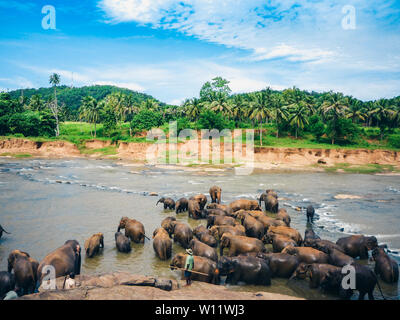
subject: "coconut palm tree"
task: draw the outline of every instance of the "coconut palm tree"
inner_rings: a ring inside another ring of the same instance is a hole
[[[291,116],[290,114],[289,123],[290,125],[295,126],[295,138],[297,139],[299,130],[304,128],[308,123],[309,110],[305,102],[301,101],[298,103],[294,104],[293,103],[290,109]]]
[[[330,93],[328,100],[324,101],[321,107],[321,111],[326,118],[331,120],[333,125],[332,126],[333,130],[331,143],[334,144],[336,132],[336,124],[339,118],[344,117],[349,108],[348,107],[348,100],[345,99],[341,93]]]
[[[270,103],[271,103],[268,95],[265,91],[262,91],[254,93],[251,96],[251,100],[250,104],[249,115],[248,113],[250,119],[255,120],[260,123],[259,124],[260,140],[260,145],[262,145],[262,124],[263,120],[268,118],[271,114],[270,113]]]
[[[56,73],[54,73],[50,76],[49,81],[49,83],[53,86],[54,90],[54,102],[50,102],[48,105],[50,108],[56,121],[56,130],[55,130],[57,138],[59,135],[59,119],[58,115],[59,113],[59,109],[57,99],[57,92],[56,88],[57,86],[60,82],[60,75]]]
[[[203,104],[200,99],[194,98],[185,101],[184,105],[186,116],[190,118],[193,121],[197,121],[200,114],[203,108]]]
[[[96,99],[91,96],[88,96],[82,99],[82,109],[83,117],[90,123],[94,123],[94,136],[95,138],[97,134],[96,125],[99,119],[100,112],[101,108],[101,106],[97,101]]]
[[[272,109],[271,114],[276,123],[276,129],[277,127],[276,134],[276,138],[279,138],[279,125],[284,122],[288,120],[289,116],[288,108],[287,107],[282,105],[283,104],[283,100],[280,96],[276,96],[273,100]]]
[[[370,111],[371,116],[376,120],[377,125],[380,129],[380,138],[382,141],[384,133],[384,132],[393,117],[395,113],[388,105],[387,107],[387,101],[383,99],[374,102],[374,109]]]
[[[29,106],[30,109],[36,111],[41,111],[44,107],[44,100],[42,100],[40,95],[39,94],[35,94],[31,96]]]
[[[212,101],[210,102],[206,102],[206,106],[211,110],[217,113],[222,113],[225,117],[230,117],[232,113],[232,106],[226,98],[226,95],[219,92],[217,92],[212,94]]]

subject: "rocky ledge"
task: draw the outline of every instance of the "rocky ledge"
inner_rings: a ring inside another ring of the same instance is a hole
[[[119,272],[115,273],[89,276],[85,275],[77,276],[76,278],[77,288],[66,290],[61,289],[51,290],[47,290],[39,289],[39,293],[24,296],[19,299],[28,300],[296,300],[299,298],[284,295],[266,292],[246,292],[232,291],[223,286],[214,285],[202,282],[195,282],[189,287],[184,286],[184,281],[162,279],[146,276],[129,274],[128,273]],[[64,278],[57,278],[57,288],[62,288],[63,284]]]

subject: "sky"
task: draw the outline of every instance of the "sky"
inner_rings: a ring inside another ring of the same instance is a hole
[[[279,90],[295,86],[308,91],[337,91],[364,100],[394,97],[400,95],[400,0],[333,0],[329,1],[307,0],[104,0],[34,1],[0,0],[0,90],[47,87],[50,73],[60,73],[62,84],[78,86],[97,84],[109,84],[147,93],[164,102],[179,105],[184,99],[198,96],[202,84],[219,75],[230,81],[230,87],[234,93],[255,91],[268,87]],[[48,11],[41,12],[46,5],[55,9],[55,19],[48,20]],[[56,28],[46,28],[52,20]]]

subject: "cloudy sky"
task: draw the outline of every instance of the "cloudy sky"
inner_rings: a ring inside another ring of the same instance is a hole
[[[78,86],[96,84],[111,84],[145,92],[167,103],[178,103],[189,97],[197,96],[203,83],[218,75],[228,79],[233,92],[245,92],[258,90],[268,86],[279,89],[296,86],[302,89],[320,91],[340,91],[364,100],[400,95],[400,0],[333,0],[329,1],[307,0],[128,0],[32,1],[0,0],[0,90],[47,86],[49,74],[55,72],[61,74],[63,84]],[[54,6],[56,15],[56,29],[44,29],[41,23],[46,14],[41,12],[44,5]]]

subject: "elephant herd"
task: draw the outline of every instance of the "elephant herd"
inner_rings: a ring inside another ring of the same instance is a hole
[[[258,200],[239,199],[227,204],[221,204],[221,188],[214,186],[209,189],[211,203],[207,204],[207,196],[201,193],[188,199],[182,198],[176,201],[170,198],[160,198],[156,204],[163,203],[165,209],[174,210],[178,217],[186,212],[189,218],[205,220],[205,225],[199,225],[193,229],[186,223],[178,221],[175,216],[166,217],[154,231],[152,237],[153,248],[156,256],[161,260],[170,260],[170,270],[185,268],[186,254],[178,253],[173,256],[173,241],[185,249],[192,249],[194,257],[194,265],[192,279],[217,284],[221,284],[221,277],[225,277],[225,283],[230,284],[242,283],[267,286],[271,284],[271,278],[308,279],[310,288],[316,288],[335,293],[343,298],[351,298],[354,289],[343,289],[342,282],[345,275],[342,271],[345,266],[353,266],[356,278],[356,289],[359,293],[359,299],[364,299],[366,293],[371,300],[375,286],[379,285],[378,278],[388,283],[397,283],[399,276],[398,264],[386,252],[383,246],[379,246],[376,238],[372,236],[354,235],[338,239],[335,243],[321,238],[312,230],[312,222],[315,210],[311,206],[307,208],[307,228],[303,238],[299,231],[291,226],[291,218],[285,208],[279,208],[278,194],[272,190],[267,190],[261,194]],[[48,265],[53,265],[57,278],[71,273],[80,274],[81,260],[81,249],[77,240],[67,240],[64,245],[49,254],[39,263],[24,252],[17,250],[11,252],[8,259],[8,271],[0,272],[0,299],[13,287],[19,295],[32,293],[41,282],[46,273],[41,270]],[[127,253],[131,251],[131,241],[142,245],[147,238],[143,224],[137,220],[122,216],[115,234],[115,244],[118,251]],[[96,233],[84,242],[85,256],[89,258],[99,254],[104,245],[104,238],[102,233]],[[374,271],[359,262],[370,257],[375,263]],[[263,201],[265,211],[261,210]],[[124,234],[119,231],[125,229]]]

